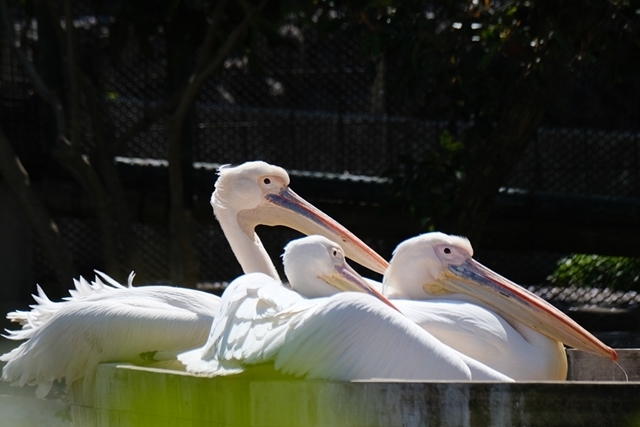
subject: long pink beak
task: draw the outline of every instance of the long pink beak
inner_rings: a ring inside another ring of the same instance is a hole
[[[349,265],[346,262],[341,265],[335,266],[333,278],[325,278],[326,281],[341,290],[346,291],[355,291],[367,293],[377,298],[390,307],[399,312],[401,311],[393,305],[388,299],[372,286]]]
[[[618,357],[615,350],[606,345],[558,309],[541,298],[493,271],[474,260],[470,258],[460,265],[450,264],[445,269],[446,280],[441,282],[442,286],[453,292],[459,292],[471,295],[481,300],[495,309],[499,313],[512,317],[547,336],[574,348],[606,357],[615,361]]]
[[[278,194],[268,194],[266,198],[276,210],[269,211],[264,208],[261,217],[261,223],[267,225],[285,225],[307,235],[315,234],[324,236],[340,245],[348,258],[378,273],[383,274],[389,266],[388,262],[356,236],[336,221],[315,207],[299,196],[289,188],[285,187]]]

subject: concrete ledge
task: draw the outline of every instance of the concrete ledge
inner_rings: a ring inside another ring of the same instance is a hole
[[[155,426],[247,426],[258,427],[281,426],[498,426],[521,425],[569,426],[640,425],[640,382],[594,382],[580,381],[527,383],[377,382],[357,382],[347,383],[299,380],[282,377],[270,379],[251,374],[227,377],[208,378],[193,376],[179,371],[111,364],[100,366],[93,386],[83,393],[81,385],[75,386],[71,404],[71,413],[75,426]],[[580,369],[586,363],[593,366],[593,359],[572,355],[572,365],[576,373],[587,372],[593,376],[610,375],[603,367],[614,364],[607,362],[594,369]],[[637,350],[624,353],[625,364],[638,356]]]
[[[569,365],[567,379],[571,381],[640,381],[640,349],[616,349],[619,358],[617,363],[601,357],[572,349],[568,349],[567,353]]]
[[[67,403],[58,391],[52,399],[40,400],[35,398],[34,387],[14,388],[4,383],[0,384],[0,425],[23,426],[119,426],[252,426],[256,427],[281,426],[482,426],[536,425],[555,426],[640,426],[640,349],[618,349],[620,367],[610,361],[569,349],[569,382],[530,383],[370,382],[343,383],[301,380],[275,373],[268,366],[253,368],[242,375],[213,378],[197,377],[181,371],[178,363],[143,367],[113,364],[101,365],[93,382],[84,390],[81,383],[75,384]],[[626,371],[630,382],[624,382],[625,378],[622,368]]]

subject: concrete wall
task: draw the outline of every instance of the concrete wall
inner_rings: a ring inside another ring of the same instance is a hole
[[[79,385],[75,388],[71,413],[75,422],[85,426],[202,426],[206,425],[267,427],[274,426],[487,426],[529,425],[566,426],[640,425],[640,352],[636,350],[619,350],[619,364],[569,349],[570,381],[562,382],[504,384],[500,383],[402,382],[368,382],[346,383],[296,380],[270,377],[251,371],[239,376],[211,378],[195,377],[184,372],[108,364],[100,366],[94,385],[85,390]]]
[[[213,378],[196,377],[178,370],[179,364],[150,367],[110,364],[101,365],[94,380],[85,385],[77,382],[67,400],[58,386],[47,400],[37,400],[34,395],[34,387],[16,388],[0,382],[0,426],[83,426],[153,427],[174,426],[337,426],[539,426],[640,426],[640,350],[619,350],[619,366],[607,360],[572,350],[568,351],[571,381],[536,383],[366,382],[347,383],[297,380],[273,373],[268,367],[254,368],[241,375]],[[625,381],[623,370],[627,373],[629,381]]]
[[[556,382],[538,383],[366,382],[347,383],[293,380],[262,380],[245,376],[209,378],[196,377],[182,373],[127,366],[102,365],[98,372],[95,386],[84,392],[78,387],[71,408],[74,423],[84,426],[210,426],[327,426],[506,426],[515,425],[574,426],[637,425],[640,421],[640,382]]]

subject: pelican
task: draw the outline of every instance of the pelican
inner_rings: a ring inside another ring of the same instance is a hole
[[[492,368],[516,380],[565,380],[567,373],[567,361],[563,343],[578,349],[616,360],[617,354],[563,313],[545,301],[480,264],[472,258],[473,250],[468,239],[436,232],[422,235],[404,241],[395,249],[389,268],[383,278],[384,293],[400,311],[443,343]]]
[[[335,243],[321,236],[309,236],[287,244],[283,258],[286,273],[292,289],[285,287],[280,281],[261,273],[248,274],[235,279],[223,294],[219,311],[214,321],[209,338],[204,347],[178,355],[189,372],[209,376],[239,373],[249,366],[271,363],[278,372],[313,379],[338,380],[396,379],[407,380],[477,380],[512,381],[507,377],[457,352],[443,344],[393,308],[366,294],[340,291],[349,288],[362,291],[368,288],[368,283],[347,265],[343,250]]]
[[[215,214],[236,258],[245,273],[262,272],[279,281],[279,277],[271,260],[254,231],[257,225],[285,225],[307,235],[317,234],[322,235],[340,244],[347,257],[375,272],[384,274],[389,263],[348,230],[331,218],[301,198],[289,188],[289,177],[284,169],[260,161],[248,162],[236,167],[222,167],[211,201]]]
[[[0,357],[0,361],[7,362],[2,373],[2,380],[18,386],[37,385],[37,397],[45,397],[55,380],[65,379],[67,385],[83,378],[89,382],[99,363],[113,361],[141,362],[140,353],[182,351],[201,346],[206,340],[220,299],[192,290],[168,287],[124,287],[101,273],[100,276],[109,286],[97,278],[92,287],[82,278],[68,300],[61,303],[52,303],[40,289],[31,312],[12,312],[7,317],[23,325],[23,330],[9,332],[6,338],[28,341]],[[284,169],[257,160],[234,167],[221,167],[211,200],[214,212],[235,255],[245,273],[261,272],[279,281],[277,273],[254,230],[259,224],[288,226],[306,234],[322,233],[341,243],[348,257],[381,274],[389,264],[353,234],[289,189],[289,177]]]

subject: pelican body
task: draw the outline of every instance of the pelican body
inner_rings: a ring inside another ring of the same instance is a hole
[[[567,361],[563,343],[575,348],[616,360],[617,352],[604,344],[555,307],[474,260],[472,246],[466,238],[437,233],[429,233],[406,240],[397,247],[383,280],[384,293],[401,312],[445,344],[516,380],[565,380],[567,373]]]
[[[343,251],[334,243],[320,236],[311,236],[291,242],[285,250],[284,259],[285,271],[290,281],[291,290],[270,276],[258,273],[248,274],[234,280],[225,292],[208,341],[203,348],[187,352],[178,356],[189,372],[212,376],[238,373],[252,365],[271,363],[280,372],[310,379],[341,380],[395,379],[408,380],[478,380],[511,381],[507,377],[459,353],[440,342],[392,307],[372,295],[353,292],[339,292],[346,289],[362,290],[367,283],[345,263]]]
[[[318,237],[303,239],[291,243],[285,252],[285,270],[292,288],[304,296],[317,298],[305,302],[275,281],[271,282],[262,277],[239,278],[230,289],[229,302],[223,302],[208,342],[203,349],[186,353],[181,359],[191,371],[210,375],[240,371],[245,366],[270,360],[283,372],[313,378],[350,380],[374,377],[404,379],[444,379],[422,369],[422,361],[429,360],[449,379],[460,379],[459,370],[451,357],[443,359],[433,355],[452,351],[470,370],[477,369],[482,373],[465,379],[497,379],[496,373],[518,380],[560,380],[566,378],[566,358],[562,341],[576,343],[581,349],[615,358],[615,351],[596,340],[586,331],[538,297],[522,293],[520,288],[483,266],[467,271],[473,253],[467,239],[432,232],[406,241],[397,248],[384,280],[386,294],[393,297],[392,303],[402,314],[402,321],[376,305],[366,308],[367,313],[376,313],[370,318],[359,311],[366,304],[362,301],[355,303],[353,295],[335,295],[321,266],[331,264],[329,254],[335,254],[336,246],[317,247]],[[382,345],[386,341],[398,343],[409,336],[421,343],[398,347],[415,349],[396,356],[394,345]],[[374,366],[360,358],[362,354],[375,355],[385,363]],[[401,373],[395,363],[421,368]],[[338,354],[348,354],[349,365],[344,365]],[[501,298],[493,298],[499,285]],[[428,334],[415,334],[415,326]],[[321,328],[331,318],[327,331]],[[255,337],[251,333],[254,326],[259,333]],[[300,336],[292,331],[305,330]],[[273,310],[256,310],[268,306]],[[493,279],[487,286],[486,277]],[[266,345],[271,351],[261,351]],[[312,358],[321,353],[319,360]]]

